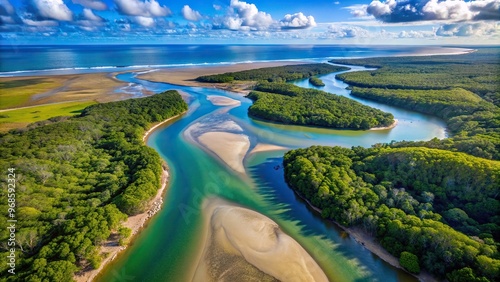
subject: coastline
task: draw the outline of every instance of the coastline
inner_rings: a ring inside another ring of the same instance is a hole
[[[100,268],[82,271],[79,275],[75,274],[73,278],[78,282],[90,282],[94,280],[110,262],[114,260],[131,244],[135,237],[146,225],[153,216],[160,211],[163,203],[163,199],[170,177],[168,166],[164,160],[162,164],[161,186],[154,198],[150,201],[148,209],[144,212],[136,215],[130,216],[127,219],[122,225],[124,227],[130,228],[132,232],[126,245],[120,246],[117,238],[106,241],[106,243],[100,247],[99,254],[107,256],[102,261],[99,267]],[[147,131],[144,134],[142,139],[145,143],[152,132],[162,125],[180,116],[186,112],[180,114],[169,118],[153,126]]]
[[[364,247],[379,258],[389,264],[397,268],[402,270],[424,282],[436,282],[440,281],[426,271],[422,271],[418,274],[414,274],[407,271],[399,264],[399,259],[397,258],[386,250],[376,241],[374,237],[369,234],[365,231],[358,227],[346,227],[331,219],[326,219],[332,222],[340,228],[347,234]],[[290,188],[294,193],[296,195],[307,203],[308,206],[320,214],[322,213],[322,210],[315,206],[307,199],[301,195],[296,191],[294,189]]]

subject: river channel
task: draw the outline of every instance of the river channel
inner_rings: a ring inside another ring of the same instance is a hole
[[[170,167],[171,179],[166,193],[162,210],[149,222],[147,227],[137,236],[132,245],[99,276],[98,281],[190,281],[202,247],[203,221],[202,205],[205,199],[217,197],[258,212],[270,218],[278,224],[282,230],[296,240],[317,262],[331,281],[417,281],[414,277],[382,261],[331,222],[323,219],[293,192],[284,181],[281,164],[283,153],[289,149],[318,145],[361,146],[368,147],[376,143],[406,140],[427,140],[435,137],[442,138],[446,137],[445,123],[437,118],[349,96],[348,85],[334,78],[336,73],[320,76],[326,85],[322,90],[349,97],[367,105],[392,113],[398,121],[397,127],[391,129],[371,131],[334,130],[273,124],[253,120],[248,117],[247,110],[252,102],[241,95],[213,88],[187,87],[146,81],[136,78],[134,73],[124,73],[116,77],[121,80],[136,84],[154,92],[176,89],[189,94],[189,112],[157,130],[149,137],[147,145],[157,150]],[[190,126],[201,123],[207,130],[230,131],[235,130],[222,124],[237,124],[250,141],[250,151],[258,144],[269,144],[288,148],[287,149],[246,154],[244,161],[246,175],[234,171],[201,146],[189,141],[185,132]],[[215,105],[206,98],[213,95],[227,97],[241,102],[240,106],[231,107]],[[294,82],[297,86],[314,88],[307,80]],[[367,71],[362,67],[352,67],[351,71]]]

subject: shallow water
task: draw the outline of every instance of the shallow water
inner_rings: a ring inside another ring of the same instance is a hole
[[[288,188],[284,181],[282,168],[274,169],[282,163],[283,151],[257,153],[246,157],[245,164],[248,176],[243,176],[232,171],[211,155],[195,144],[186,140],[183,133],[190,125],[203,119],[231,120],[239,124],[251,142],[251,148],[260,143],[274,144],[290,148],[305,147],[313,145],[369,146],[373,144],[395,140],[426,140],[434,137],[445,138],[445,123],[439,119],[389,106],[357,99],[363,103],[392,113],[399,122],[398,127],[388,130],[370,131],[333,130],[273,124],[252,120],[246,114],[251,101],[240,95],[221,90],[195,87],[184,87],[138,80],[131,74],[121,74],[119,79],[139,84],[148,89],[156,92],[172,89],[182,90],[193,96],[189,112],[169,125],[154,132],[148,140],[148,145],[157,150],[170,166],[172,177],[166,194],[163,208],[119,259],[112,263],[97,281],[189,281],[200,251],[203,217],[201,209],[204,198],[216,196],[249,208],[269,217],[279,224],[283,231],[299,242],[321,266],[331,281],[417,281],[414,277],[385,263],[343,232],[331,222],[324,220]],[[243,104],[224,113],[206,99],[206,95],[220,95],[239,100]],[[334,79],[335,73],[320,77],[327,85],[324,90],[347,96],[346,85]],[[313,87],[305,80],[294,83],[303,87]]]

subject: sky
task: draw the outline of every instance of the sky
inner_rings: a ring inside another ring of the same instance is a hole
[[[298,1],[272,0],[201,0],[197,1],[189,0],[0,0],[0,45],[23,44],[236,44],[309,44],[406,45],[474,45],[487,44],[500,45],[500,0],[474,0],[470,1],[454,0],[315,0]]]

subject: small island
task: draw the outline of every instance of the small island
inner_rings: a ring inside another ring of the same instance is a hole
[[[309,83],[310,83],[315,86],[320,87],[326,86],[325,85],[325,84],[322,80],[317,77],[310,77],[309,79]]]
[[[263,120],[287,124],[313,126],[340,129],[346,129],[365,130],[376,127],[384,127],[389,126],[395,122],[392,114],[383,112],[360,103],[348,98],[318,90],[302,88],[291,84],[279,83],[260,83],[255,88],[247,97],[254,100],[254,104],[249,108],[248,112],[249,116]]]
[[[266,121],[295,125],[313,126],[340,129],[365,130],[378,127],[391,127],[395,122],[393,115],[370,107],[344,97],[318,90],[302,88],[286,82],[307,78],[314,78],[322,83],[315,75],[324,74],[346,70],[346,67],[323,64],[303,64],[264,68],[197,77],[196,81],[216,83],[226,83],[234,80],[249,81],[247,80],[258,81],[247,97],[253,100],[254,104],[248,110],[249,116]]]

